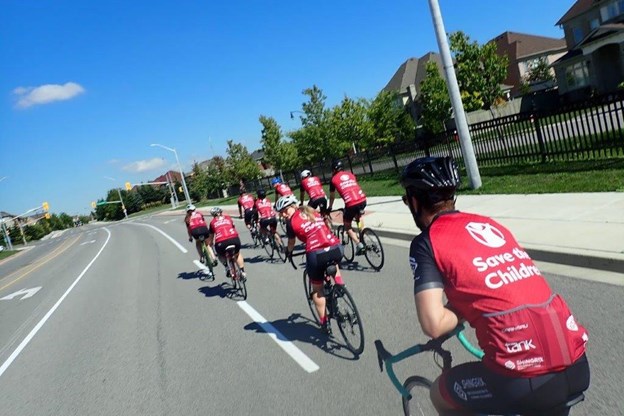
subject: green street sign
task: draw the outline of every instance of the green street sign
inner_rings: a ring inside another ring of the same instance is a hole
[[[98,202],[97,201],[96,206],[99,206],[104,205],[109,203],[105,201],[104,201],[102,202]]]

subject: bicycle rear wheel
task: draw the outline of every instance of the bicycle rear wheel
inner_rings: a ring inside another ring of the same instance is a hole
[[[405,381],[404,386],[407,391],[413,396],[410,400],[402,396],[403,408],[405,416],[419,416],[436,415],[437,413],[430,399],[430,389],[432,385],[431,381],[425,378],[417,376],[411,376]]]
[[[371,267],[377,271],[381,270],[384,264],[385,259],[384,256],[384,252],[382,244],[379,238],[373,230],[369,228],[364,228],[360,235],[361,240],[365,247],[365,256],[367,260]]]
[[[275,251],[276,251],[279,258],[284,262],[286,262],[286,256],[285,247],[284,236],[280,234],[280,244],[275,246]]]
[[[242,272],[239,267],[237,263],[234,263],[234,266],[236,274],[234,280],[235,287],[243,301],[247,299],[247,292],[246,283],[245,279],[242,278]]]
[[[286,232],[286,222],[280,216],[280,219],[278,221],[281,230],[284,235]]]
[[[355,303],[350,293],[344,285],[335,285],[332,296],[334,297],[336,310],[335,309],[333,318],[337,321],[341,335],[350,351],[356,355],[362,354],[364,347],[364,335],[362,322]]]
[[[317,310],[313,300],[311,296],[313,289],[307,271],[304,270],[303,275],[303,281],[306,297],[308,304],[309,308],[316,323],[320,326],[320,318]]]
[[[353,261],[355,256],[355,250],[353,242],[350,238],[348,234],[344,229],[344,226],[340,225],[336,230],[336,234],[340,241],[343,248],[343,257],[345,261],[349,263]]]
[[[273,259],[274,253],[274,246],[270,240],[268,243],[263,242],[263,246],[266,252],[270,259]],[[260,237],[261,238],[265,238],[262,234]],[[273,238],[272,236],[268,238]]]

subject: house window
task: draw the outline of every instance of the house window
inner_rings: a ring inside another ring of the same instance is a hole
[[[600,20],[597,18],[595,18],[590,21],[590,29],[592,30],[598,28],[600,25]],[[622,0],[623,1],[624,3],[624,0]]]
[[[574,89],[589,85],[590,81],[589,72],[589,67],[587,61],[581,61],[583,62],[578,62],[566,68],[566,81],[569,89]]]
[[[573,30],[573,36],[575,44],[577,44],[581,42],[583,38],[583,31],[581,27],[575,27],[571,30]]]
[[[622,8],[618,6],[623,2],[621,1],[614,1],[609,4],[605,6],[601,7],[600,11],[601,17],[603,22],[607,21],[619,15],[619,13],[621,9]]]

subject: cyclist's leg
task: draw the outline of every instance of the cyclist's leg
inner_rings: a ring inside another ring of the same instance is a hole
[[[344,228],[347,233],[355,245],[359,246],[360,242],[359,237],[356,232],[352,228],[352,222],[356,215],[357,211],[357,207],[349,207],[345,209],[343,215],[343,222]]]
[[[282,245],[280,236],[277,230],[277,219],[273,219],[270,224],[270,231],[271,235],[274,240],[277,247],[281,247],[281,245]]]

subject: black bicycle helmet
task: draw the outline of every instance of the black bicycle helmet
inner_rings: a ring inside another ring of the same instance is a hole
[[[343,164],[341,160],[334,160],[332,163],[332,167],[333,171],[338,171],[343,169]]]
[[[257,191],[257,195],[259,199],[264,199],[266,196],[266,191],[263,189],[258,189]]]
[[[405,167],[401,177],[400,183],[406,190],[408,195],[413,195],[420,201],[427,205],[431,205],[444,200],[450,200],[454,198],[456,189],[460,183],[460,178],[458,168],[456,163],[452,157],[427,157],[417,159],[413,161]]]

